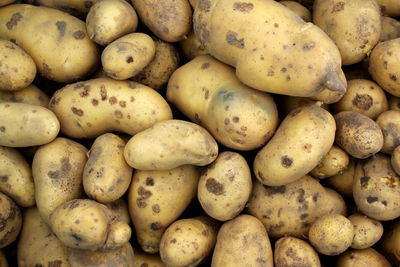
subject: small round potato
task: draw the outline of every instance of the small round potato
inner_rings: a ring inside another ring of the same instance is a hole
[[[208,54],[207,50],[205,48],[196,37],[196,36],[192,30],[185,39],[179,42],[179,45],[181,49],[183,54],[187,60],[191,60],[198,56]]]
[[[384,139],[383,147],[381,148],[381,152],[388,154],[392,154],[393,150],[400,145],[400,111],[394,110],[388,110],[379,115],[379,117],[375,120],[382,130],[383,135]]]
[[[380,41],[382,42],[398,38],[400,37],[400,22],[397,20],[393,18],[385,16],[381,16],[381,30]]]
[[[326,179],[327,183],[342,195],[348,197],[352,197],[353,195],[352,188],[353,184],[353,180],[355,169],[356,161],[353,157],[349,156],[349,163],[347,167],[343,172],[333,176]]]
[[[102,52],[101,59],[103,68],[107,75],[112,78],[118,80],[124,80],[135,76],[147,66],[154,58],[156,51],[155,43],[149,35],[142,33],[132,33],[123,36],[109,44]]]
[[[387,257],[393,264],[394,265],[399,266],[400,264],[400,221],[396,221],[398,222],[393,223],[390,228],[386,230],[384,235],[382,239],[382,247],[384,252]]]
[[[285,6],[290,9],[299,16],[306,22],[311,22],[311,12],[305,7],[299,3],[295,1],[280,1],[279,3],[283,4]]]
[[[107,45],[118,38],[129,33],[135,32],[138,24],[138,17],[133,7],[125,0],[97,0],[95,4],[90,9],[86,19],[86,26],[89,37],[91,39],[95,42],[101,45]]]
[[[45,107],[47,108],[50,100],[48,96],[42,91],[37,87],[32,84],[27,87],[23,89],[16,91],[11,92],[9,91],[0,91],[0,102],[14,102],[23,103]]]
[[[400,16],[400,2],[396,0],[377,0],[377,2],[379,5],[381,9],[382,13],[391,16],[396,16],[394,17]]]
[[[283,237],[276,241],[275,245],[274,254],[274,259],[275,267],[300,266],[306,266],[319,267],[321,266],[319,257],[317,253],[309,243],[300,239],[294,237],[286,236],[288,237]]]
[[[22,224],[22,219],[21,212],[19,208],[11,198],[0,192],[0,223],[1,221],[0,228],[0,249],[7,246],[16,240],[20,232]]]
[[[320,178],[324,178],[333,176],[343,172],[348,166],[349,162],[349,157],[347,153],[336,145],[333,145],[329,151],[322,160],[310,173],[313,177]]]
[[[326,215],[318,219],[311,225],[308,236],[311,243],[316,249],[316,250],[322,254],[331,256],[340,254],[349,248],[352,242],[354,235],[353,225],[352,225],[351,221],[342,215],[338,214],[329,214],[331,215]]]
[[[137,249],[135,249],[135,253],[134,257],[133,266],[131,267],[146,267],[144,266],[153,267],[166,267],[166,265],[162,262],[160,257],[159,254],[149,254],[141,251]]]
[[[354,237],[352,242],[351,247],[355,249],[364,249],[372,246],[379,241],[383,234],[383,227],[381,222],[371,219],[364,215],[360,214],[354,214],[348,217],[348,218],[352,223],[354,227]]]
[[[391,165],[394,171],[399,175],[400,175],[400,145],[393,150],[391,158]]]
[[[367,266],[380,267],[390,267],[392,266],[383,255],[378,252],[372,248],[368,248],[364,249],[349,250],[340,255],[339,256],[335,267],[363,267]]]

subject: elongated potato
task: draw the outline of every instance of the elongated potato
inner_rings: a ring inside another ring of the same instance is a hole
[[[320,267],[321,265],[319,257],[317,253],[309,243],[300,239],[293,237],[288,236],[280,238],[275,244],[274,255],[274,259],[275,267],[298,266],[305,266]]]
[[[47,107],[50,99],[47,95],[36,86],[32,84],[27,87],[23,89],[16,91],[12,92],[6,91],[0,91],[0,102],[14,102],[23,103],[45,107]]]
[[[381,42],[391,40],[400,37],[400,22],[397,20],[393,18],[385,16],[381,16],[381,31],[380,40]]]
[[[55,92],[50,102],[49,107],[56,115],[60,121],[61,125],[61,132],[71,137],[78,138],[92,138],[111,131],[120,131],[132,135],[148,128],[159,121],[170,119],[172,118],[172,113],[168,104],[159,93],[148,87],[132,81],[117,81],[110,78],[98,78],[65,86],[61,89]]]
[[[400,145],[400,111],[393,110],[389,110],[380,114],[376,121],[376,122],[382,130],[383,136],[383,145],[380,151],[388,154],[392,154],[395,148]]]
[[[258,180],[265,185],[274,186],[279,186],[287,184],[301,178],[317,166],[322,159],[329,151],[334,141],[336,126],[332,115],[322,108],[317,105],[311,105],[298,108],[289,113],[280,125],[277,131],[273,137],[257,154],[254,161],[253,168],[255,174]]]
[[[392,224],[390,228],[386,231],[382,239],[382,247],[385,254],[390,261],[395,265],[399,265],[400,263],[400,222],[398,221]]]
[[[60,129],[60,124],[55,114],[48,109],[43,107],[29,104],[22,103],[0,102],[0,145],[11,147],[26,147],[46,144],[55,139]]]
[[[364,249],[372,246],[381,239],[384,230],[382,224],[378,221],[371,219],[364,215],[360,214],[354,214],[348,217],[348,218],[352,223],[354,227],[354,237],[352,242],[351,247],[355,249]]]
[[[388,267],[392,266],[383,255],[378,252],[372,248],[368,248],[364,249],[359,249],[349,250],[345,252],[338,256],[336,267],[362,267],[366,266],[383,267]]]
[[[22,224],[22,219],[21,212],[19,208],[11,198],[4,194],[0,192],[0,220],[1,224],[0,233],[0,249],[7,246],[16,240],[20,232]]]
[[[67,83],[75,81],[88,75],[95,70],[99,62],[99,51],[96,45],[87,36],[85,24],[84,22],[66,13],[53,9],[23,4],[15,4],[0,9],[0,38],[13,40],[31,56],[35,62],[39,74],[54,81]]]
[[[83,18],[87,14],[94,3],[98,1],[99,0],[43,0],[24,0],[24,2],[37,5],[49,7],[63,11],[68,13],[74,16],[81,17]]]
[[[349,161],[349,157],[347,153],[336,145],[333,145],[329,151],[322,160],[310,173],[313,177],[320,178],[324,178],[333,176],[338,174],[344,171],[348,167]]]

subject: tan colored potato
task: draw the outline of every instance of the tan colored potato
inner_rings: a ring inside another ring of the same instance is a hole
[[[385,258],[384,256],[372,248],[367,248],[365,249],[349,250],[340,255],[339,255],[336,266],[339,267],[362,267],[366,266],[383,267],[388,267],[392,266]]]
[[[23,224],[21,234],[18,243],[18,267],[45,266],[52,266],[69,267],[71,266],[67,258],[67,249],[55,235],[41,217],[36,207],[32,207],[32,208],[25,210],[23,214]]]
[[[117,200],[122,197],[127,190],[130,184],[132,175],[132,169],[126,162],[123,155],[125,144],[123,140],[116,135],[109,133],[97,137],[89,152],[88,157],[83,173],[83,186],[86,193],[90,198],[102,203],[108,203]]]
[[[3,267],[7,267],[9,266],[7,260],[7,259],[3,251],[3,250],[0,249],[0,266]]]
[[[400,111],[394,110],[389,110],[380,114],[376,121],[376,122],[382,130],[383,135],[384,139],[383,146],[380,151],[387,154],[392,154],[393,150],[400,145]]]
[[[74,141],[64,138],[56,138],[53,142],[40,147],[35,154],[32,164],[32,173],[34,178],[35,188],[35,197],[37,206],[41,216],[46,223],[49,223],[50,216],[57,207],[70,200],[83,197],[82,179],[82,175],[87,158],[86,154],[87,150],[84,146]]]
[[[118,131],[133,135],[148,128],[159,121],[170,119],[172,118],[172,113],[168,104],[159,93],[148,87],[132,81],[117,81],[110,78],[98,78],[65,86],[61,89],[55,92],[50,102],[49,107],[57,116],[61,124],[61,132],[71,137],[78,138],[92,138],[111,131]]]
[[[295,1],[280,1],[280,3],[290,9],[303,19],[306,22],[311,22],[311,13],[309,10],[299,3]]]
[[[355,171],[356,160],[352,157],[350,155],[349,159],[349,163],[347,167],[343,172],[333,176],[326,179],[327,183],[331,186],[338,192],[342,195],[348,197],[352,197],[353,195],[352,190],[354,173]]]
[[[0,114],[7,114],[7,116],[0,116],[0,145],[11,147],[26,147],[46,144],[55,139],[60,129],[60,124],[55,114],[48,109],[40,106],[22,103],[0,102]]]
[[[312,98],[299,97],[283,95],[281,95],[280,98],[279,111],[280,116],[286,117],[291,111],[302,106],[308,105],[312,105],[317,103],[317,100],[311,99]],[[330,106],[324,103],[320,106],[329,112],[330,108]]]
[[[47,107],[50,99],[49,98],[46,94],[37,87],[32,84],[27,87],[23,89],[14,92],[4,91],[0,91],[0,102],[14,102],[23,103],[45,107]]]
[[[369,218],[361,214],[354,214],[348,217],[348,218],[352,223],[354,227],[354,237],[352,242],[351,247],[355,249],[364,249],[372,246],[379,241],[383,234],[383,228],[382,224],[378,221]]]
[[[128,224],[130,224],[131,221],[128,208],[128,204],[126,200],[123,198],[121,198],[117,200],[112,202],[106,203],[107,208],[111,210],[117,218],[117,219],[122,221]]]
[[[0,220],[1,224],[0,233],[0,249],[7,246],[16,240],[20,232],[22,224],[22,219],[21,212],[19,208],[11,198],[4,194],[0,192]]]
[[[13,91],[20,90],[30,85],[34,79],[36,75],[36,67],[35,63],[30,55],[28,55],[25,51],[15,44],[9,41],[0,39],[0,90]]]
[[[19,206],[24,207],[29,207],[35,205],[35,191],[31,168],[22,154],[18,150],[11,148],[0,146],[0,192],[4,193],[13,199]]]
[[[102,51],[101,59],[103,68],[107,75],[112,78],[118,80],[124,80],[133,77],[145,68],[154,58],[156,50],[155,44],[149,35],[142,33],[133,33],[122,36],[111,43]]]
[[[381,16],[381,31],[380,40],[381,42],[391,40],[400,37],[400,22],[397,20],[393,18],[385,16]]]
[[[393,150],[391,158],[391,165],[393,169],[396,173],[396,174],[400,175],[400,145]]]
[[[141,170],[167,170],[188,164],[199,166],[204,166],[209,164],[215,160],[218,154],[218,145],[214,139],[204,128],[193,123],[181,120],[166,120],[155,124],[155,125],[137,134],[131,138],[125,147],[124,155],[127,162],[131,167]]]
[[[160,257],[159,254],[149,254],[136,250],[135,251],[135,255],[134,259],[133,264],[134,267],[145,267],[143,266],[152,267],[166,267],[166,265],[162,262]]]
[[[135,32],[138,24],[138,17],[133,7],[125,0],[97,0],[95,4],[90,9],[86,19],[86,26],[89,38],[101,45],[106,45],[112,42],[118,38],[130,33]]]
[[[215,248],[213,253],[211,267],[228,266],[256,266],[273,267],[273,255],[271,246],[267,232],[262,223],[256,218],[249,215],[243,214],[223,224],[218,233]]]
[[[334,142],[336,125],[332,115],[322,108],[317,105],[304,106],[294,110],[288,114],[280,125],[272,139],[258,152],[254,160],[253,169],[257,179],[266,185],[273,186],[279,186],[288,184],[302,177],[315,168],[318,164],[329,151]]]
[[[136,170],[133,177],[131,185],[128,192],[128,203],[130,215],[136,231],[138,242],[144,251],[148,253],[155,253],[159,251],[161,237],[168,226],[176,220],[187,207],[196,195],[197,186],[200,175],[200,171],[195,167],[190,165],[186,165],[174,169],[163,171],[144,171]]]
[[[24,0],[24,2],[31,4],[49,7],[63,11],[75,16],[82,18],[84,18],[89,11],[93,4],[99,0]]]
[[[310,173],[313,177],[320,178],[324,178],[333,176],[343,172],[348,166],[349,162],[349,157],[346,152],[334,144],[329,151],[322,160]]]
[[[182,51],[182,52],[187,60],[191,60],[198,56],[204,55],[208,54],[208,53],[205,48],[200,42],[197,38],[194,32],[195,31],[191,31],[185,39],[179,42],[179,45]]]
[[[251,172],[245,158],[238,153],[225,151],[219,154],[217,158],[213,163],[203,170],[199,180],[197,196],[200,203],[204,211],[212,218],[222,221],[230,220],[236,217],[244,208],[249,199],[252,189],[252,185]]]
[[[377,0],[377,2],[380,6],[382,13],[391,16],[400,16],[400,3],[396,0]]]
[[[274,259],[275,267],[298,266],[306,266],[319,267],[321,266],[318,254],[309,243],[300,239],[293,237],[287,236],[289,237],[283,237],[276,241],[275,245],[274,254]]]
[[[0,38],[11,40],[12,39],[32,57],[36,64],[38,73],[43,76],[49,79],[57,82],[68,83],[81,79],[95,70],[99,62],[99,51],[97,46],[87,36],[85,24],[84,22],[64,12],[54,9],[22,4],[15,4],[0,9]]]
[[[319,209],[321,209],[320,213],[324,215],[325,214],[339,214],[345,216],[347,216],[347,208],[346,203],[343,198],[339,193],[332,189],[328,188],[325,187],[324,203],[322,207]]]
[[[398,222],[393,223],[390,228],[386,231],[382,239],[382,245],[383,251],[389,260],[395,265],[399,265],[400,263],[400,221],[396,221]]]

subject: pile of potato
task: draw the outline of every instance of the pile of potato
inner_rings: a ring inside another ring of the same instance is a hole
[[[22,0],[0,0],[0,266],[42,267],[93,266],[180,267],[189,266],[238,267],[245,266],[339,266],[400,266],[400,20],[400,0],[317,0],[313,1],[233,0]]]

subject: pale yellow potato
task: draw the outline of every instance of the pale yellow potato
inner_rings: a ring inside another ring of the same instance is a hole
[[[0,249],[0,266],[3,267],[7,267],[9,266],[7,260],[7,259],[3,251],[3,250]]]
[[[141,21],[159,38],[167,42],[175,42],[183,40],[192,28],[192,10],[189,1],[185,0],[165,0],[161,1],[155,0],[131,0],[132,3]]]
[[[338,257],[336,265],[338,267],[363,267],[367,266],[382,267],[390,267],[392,266],[383,255],[378,252],[372,248],[367,248],[365,249],[357,249],[349,250],[343,253]]]
[[[97,0],[95,4],[90,9],[86,18],[86,24],[87,32],[91,40],[101,45],[107,45],[118,38],[130,33],[135,32],[138,24],[138,17],[133,7],[126,0]]]
[[[23,224],[20,236],[18,242],[18,250],[17,252],[18,266],[23,267],[40,266],[38,265],[47,266],[52,266],[69,267],[71,266],[67,258],[67,249],[55,235],[47,224],[42,219],[36,207],[32,207],[24,211],[23,216]]]
[[[389,260],[395,265],[399,265],[400,263],[400,222],[398,221],[394,223],[393,223],[390,228],[386,231],[382,239],[382,245],[383,251]]]
[[[47,107],[49,103],[50,100],[48,96],[36,86],[32,84],[27,87],[23,89],[16,91],[12,92],[8,91],[0,91],[0,102],[14,102],[23,103],[45,107]]]
[[[253,165],[253,170],[258,180],[264,184],[270,186],[279,186],[288,184],[299,179],[315,168],[323,158],[329,151],[334,142],[336,125],[333,116],[327,111],[315,104],[310,106],[303,106],[294,110],[287,115],[280,125],[272,139],[257,153]]]
[[[394,110],[389,110],[380,114],[376,121],[377,125],[378,124],[382,131],[384,140],[383,145],[381,149],[381,152],[391,155],[393,151],[396,147],[400,145],[400,111]]]
[[[50,102],[49,107],[56,115],[60,121],[61,125],[61,132],[68,136],[75,138],[92,138],[111,131],[119,131],[131,135],[133,135],[150,127],[158,121],[166,120],[172,118],[172,113],[168,104],[159,93],[148,87],[132,81],[117,81],[110,78],[98,78],[82,82],[68,85],[55,92]]]
[[[75,16],[82,18],[84,18],[89,11],[93,4],[97,2],[99,0],[24,0],[24,2],[31,4],[49,7],[63,11]]]
[[[311,99],[312,98],[299,97],[283,95],[280,96],[279,114],[285,117],[286,116],[293,110],[302,106],[308,105],[312,105],[317,103],[317,100]],[[325,103],[324,102],[321,106],[321,107],[328,111],[330,110],[330,106]]]
[[[348,197],[352,197],[353,193],[352,190],[354,173],[355,171],[356,159],[350,156],[349,157],[349,163],[347,167],[343,172],[333,176],[326,179],[327,183],[342,195]]]
[[[346,85],[341,76],[341,57],[338,49],[330,38],[319,28],[311,23],[306,23],[292,11],[278,2],[271,0],[257,0],[249,2],[233,2],[229,0],[218,0],[214,1],[197,1],[193,17],[195,33],[200,42],[210,54],[219,60],[236,68],[236,74],[239,80],[250,87],[267,92],[294,96],[311,97],[325,89],[335,92],[345,92]]]
[[[125,198],[121,198],[117,200],[112,202],[106,203],[104,204],[108,207],[107,208],[111,210],[118,219],[128,224],[130,224],[131,221],[129,213],[127,200],[123,199]]]
[[[400,22],[397,20],[393,18],[385,16],[381,16],[381,30],[380,41],[386,41],[394,39],[400,37]]]
[[[35,63],[30,55],[28,55],[25,51],[15,44],[11,42],[6,40],[0,39],[0,90],[9,91],[15,91],[20,90],[30,85],[34,79],[36,75],[36,67]]]
[[[249,199],[252,189],[252,183],[251,172],[245,158],[238,153],[226,151],[219,154],[215,161],[204,169],[200,177],[197,194],[198,199],[204,211],[211,217],[220,221],[225,221],[233,219],[240,213],[241,213]]]
[[[352,223],[354,227],[354,237],[352,242],[351,247],[355,249],[363,249],[368,248],[372,246],[381,239],[384,230],[382,225],[379,221],[371,219],[364,215],[358,213],[350,216],[348,218]]]
[[[400,145],[393,150],[391,158],[391,165],[393,169],[396,173],[396,174],[400,175]]]
[[[60,124],[55,114],[50,110],[40,106],[22,103],[0,102],[0,122],[0,145],[11,147],[24,147],[41,145],[46,144],[55,139],[60,129]]]
[[[377,0],[377,2],[379,5],[383,14],[386,14],[390,16],[400,16],[400,2],[396,0]]]
[[[256,266],[273,267],[273,254],[269,238],[266,230],[261,222],[256,218],[250,215],[243,214],[223,224],[218,233],[215,248],[213,253],[211,267],[226,266]]]
[[[20,209],[13,200],[6,195],[0,192],[0,220],[1,224],[0,233],[0,249],[6,247],[10,244],[16,240],[20,232],[22,224],[22,218]]]
[[[31,166],[27,162],[23,155],[16,149],[0,146],[0,192],[4,193],[13,199],[19,206],[24,207],[29,207],[35,205],[35,192],[34,183],[32,175]]]
[[[135,250],[135,255],[134,259],[133,264],[134,267],[145,267],[143,266],[152,267],[166,267],[166,265],[162,262],[160,257],[159,254],[150,254],[142,252],[138,250]]]
[[[131,138],[126,145],[124,153],[125,159],[130,166],[139,170],[167,170],[188,164],[199,166],[204,166],[209,164],[215,160],[218,154],[218,144],[214,139],[205,129],[198,125],[193,123],[181,120],[167,120],[156,123],[154,126],[140,132]]]
[[[319,257],[317,253],[309,243],[305,241],[298,238],[287,236],[288,237],[283,237],[276,241],[275,245],[274,254],[274,259],[275,267],[300,266],[320,267],[321,265]]]
[[[298,2],[294,1],[280,1],[279,3],[283,4],[284,6],[288,8],[294,12],[299,16],[306,22],[311,22],[312,16],[311,17],[311,12],[305,7]]]
[[[329,89],[329,88],[325,86],[322,90],[315,95],[311,97],[310,98],[314,100],[321,101],[322,103],[329,104],[335,103],[339,101],[343,96],[346,92],[346,89],[337,91],[333,91]],[[343,71],[340,70],[338,76],[339,74],[339,79],[341,83],[343,83],[346,88],[347,84],[346,77]]]
[[[321,206],[321,210],[320,213],[324,215],[327,214],[339,214],[345,216],[347,216],[347,208],[346,203],[343,198],[339,193],[332,189],[325,187],[324,202],[323,206]]]
[[[338,174],[344,171],[348,167],[349,161],[349,157],[347,153],[339,147],[334,144],[329,151],[322,160],[310,173],[313,177],[320,178],[325,178],[333,176]]]
[[[32,170],[35,186],[35,194],[36,204],[43,219],[46,223],[49,223],[50,216],[57,207],[70,200],[83,197],[82,176],[85,164],[87,160],[87,149],[82,145],[74,141],[64,138],[59,137],[52,142],[40,147],[35,154],[32,164]]]
[[[138,242],[142,249],[148,253],[157,253],[159,250],[161,238],[166,228],[177,219],[190,203],[196,195],[198,182],[200,175],[199,169],[190,165],[186,165],[174,169],[162,171],[145,171],[135,170],[133,177],[128,193],[128,205],[131,218],[135,228]]]
[[[200,42],[194,33],[194,31],[191,31],[185,39],[179,42],[179,45],[182,51],[182,52],[186,59],[191,60],[198,56],[204,55],[208,54],[208,53],[205,48]]]
[[[68,83],[81,79],[94,71],[97,67],[100,60],[98,47],[90,39],[87,35],[85,23],[77,18],[66,13],[55,9],[22,4],[15,4],[0,9],[0,38],[11,40],[15,40],[16,44],[26,51],[33,59],[36,64],[37,70],[39,74],[49,79],[57,82]]]

